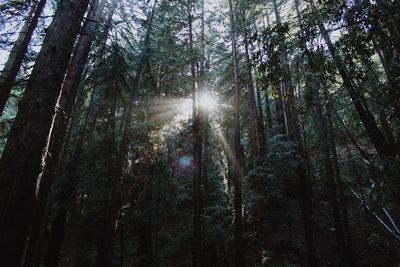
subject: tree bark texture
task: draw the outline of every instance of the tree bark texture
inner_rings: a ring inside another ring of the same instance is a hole
[[[74,43],[79,30],[82,18],[88,5],[88,0],[65,0],[60,2],[53,20],[49,28],[42,47],[25,90],[23,97],[19,104],[19,110],[12,128],[0,162],[0,213],[0,224],[2,231],[0,238],[0,265],[9,266],[18,266],[32,219],[36,184],[40,169],[42,155],[48,137],[57,100],[69,61],[71,56]]]

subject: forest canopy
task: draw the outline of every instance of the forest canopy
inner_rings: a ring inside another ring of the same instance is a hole
[[[0,267],[109,266],[205,266],[289,266],[400,266],[400,2],[395,0],[79,0],[0,0]]]

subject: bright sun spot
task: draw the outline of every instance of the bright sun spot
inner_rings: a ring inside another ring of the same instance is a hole
[[[178,114],[176,118],[178,120],[186,120],[192,116],[192,99],[188,98],[187,99],[183,99],[179,101],[178,108]],[[204,94],[199,97],[198,102],[198,103],[201,108],[210,112],[216,110],[218,104],[216,100],[216,96],[213,96],[208,94]]]
[[[215,110],[217,106],[217,104],[216,97],[208,94],[202,94],[199,99],[199,103],[200,107],[209,111]]]

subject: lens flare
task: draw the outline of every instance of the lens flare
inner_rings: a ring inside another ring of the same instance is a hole
[[[190,157],[186,156],[182,156],[179,160],[179,163],[181,167],[185,168],[190,166],[192,162],[192,159]]]

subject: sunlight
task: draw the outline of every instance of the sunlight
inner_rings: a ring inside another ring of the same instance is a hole
[[[184,120],[188,120],[192,115],[192,99],[188,98],[189,99],[184,99],[184,100],[180,102],[178,109],[178,113],[175,119],[179,121]]]
[[[217,103],[216,98],[215,96],[211,96],[210,94],[205,93],[201,95],[199,99],[199,106],[204,109],[210,111],[212,111],[216,109],[217,107]]]

